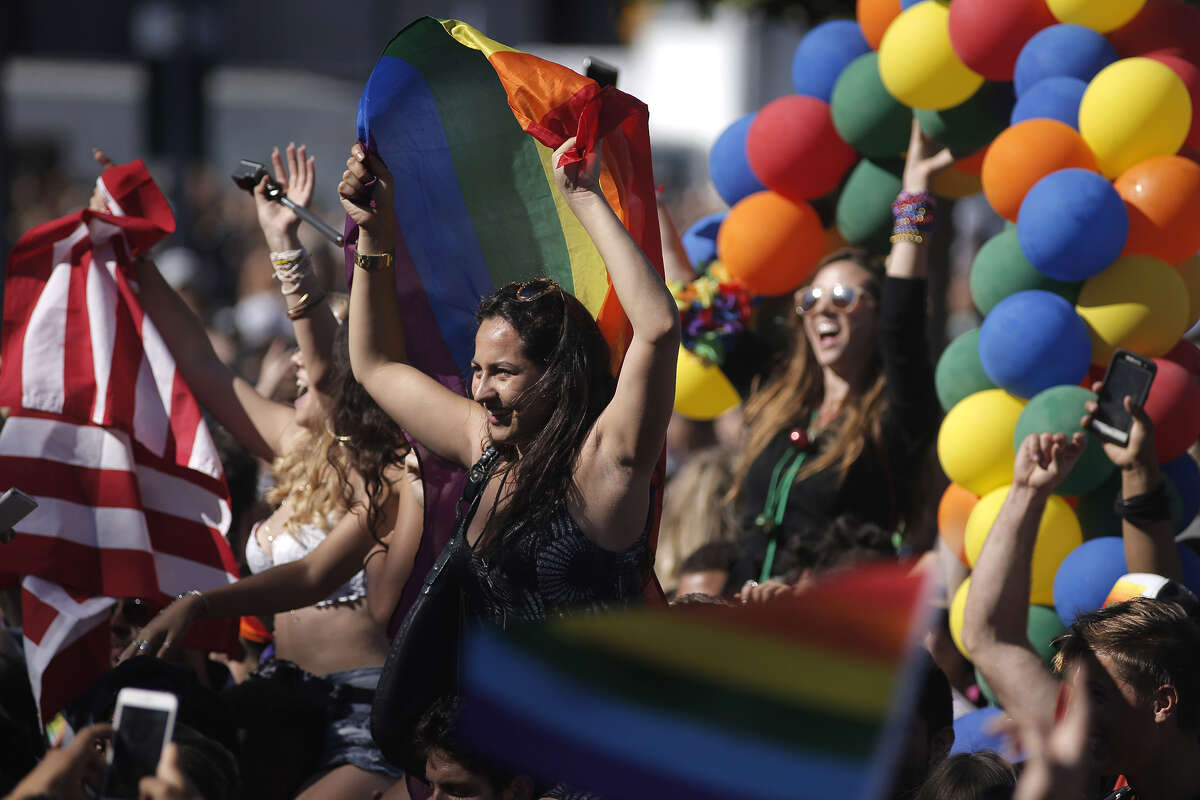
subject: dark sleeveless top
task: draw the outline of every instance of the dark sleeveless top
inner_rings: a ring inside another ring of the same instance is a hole
[[[589,540],[569,513],[565,496],[556,500],[548,513],[536,519],[519,519],[509,530],[510,542],[486,559],[468,546],[458,546],[457,572],[462,580],[468,616],[504,626],[511,622],[529,622],[575,610],[594,611],[631,605],[641,599],[648,566],[648,547],[651,516],[637,541],[624,551],[609,551]],[[466,545],[466,534],[479,505],[483,489],[501,459],[497,449],[489,446],[477,463],[470,469],[458,510],[454,536]]]

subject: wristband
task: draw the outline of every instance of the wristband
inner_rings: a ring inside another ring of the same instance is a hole
[[[901,241],[922,243],[927,235],[933,232],[935,225],[933,196],[928,191],[917,192],[901,191],[892,206],[894,225],[890,241],[894,244]]]
[[[391,253],[369,254],[356,253],[354,259],[355,266],[367,272],[373,272],[383,269],[389,268],[393,266],[393,256]]]
[[[1139,527],[1152,523],[1170,520],[1170,505],[1164,482],[1160,482],[1156,488],[1146,493],[1123,499],[1118,497],[1114,502],[1114,513],[1123,519]]]

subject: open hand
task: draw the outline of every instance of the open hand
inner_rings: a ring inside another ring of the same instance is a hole
[[[601,195],[599,178],[601,170],[601,159],[598,149],[586,154],[582,161],[564,166],[559,165],[564,154],[576,145],[576,137],[569,137],[552,155],[551,162],[554,166],[554,173],[557,184],[564,197],[569,202],[574,199]]]
[[[1064,434],[1029,434],[1021,444],[1016,455],[1013,472],[1013,484],[1049,493],[1059,486],[1080,458],[1087,442],[1085,434],[1077,431],[1069,440]]]
[[[307,207],[313,195],[315,183],[314,158],[307,154],[306,146],[289,143],[286,148],[286,167],[278,147],[274,148],[271,157],[276,182],[281,186],[285,195],[298,206]],[[294,237],[300,224],[300,218],[291,210],[278,202],[268,199],[266,192],[268,179],[265,175],[253,191],[259,222],[271,250],[290,250],[290,237]]]
[[[136,656],[145,655],[167,658],[177,652],[180,642],[193,622],[200,616],[203,601],[192,595],[187,595],[182,598],[174,601],[160,612],[146,625],[142,628],[137,639],[128,646],[118,659],[119,663]]]
[[[360,228],[359,249],[365,253],[391,253],[394,246],[394,234],[395,222],[393,204],[394,178],[382,160],[375,153],[368,153],[360,143],[356,143],[351,150],[338,192],[343,207],[348,215]]]
[[[105,193],[97,183],[89,200],[88,208],[93,211],[104,213],[109,213],[109,209],[107,203]],[[101,150],[97,148],[93,148],[93,157],[103,170],[115,165],[110,158]]]
[[[955,159],[949,148],[941,146],[925,135],[916,119],[914,118],[903,174],[903,189],[912,192],[927,191],[933,175],[953,163]]]

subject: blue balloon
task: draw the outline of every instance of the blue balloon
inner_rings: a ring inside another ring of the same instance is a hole
[[[1105,269],[1120,256],[1128,235],[1129,221],[1124,202],[1114,186],[1100,174],[1086,169],[1070,168],[1051,173],[1037,182],[1024,197],[1018,215],[1018,238],[1022,251],[1034,268],[1049,278],[1067,282],[1084,281]]]
[[[1092,346],[1087,326],[1069,302],[1060,296],[1044,290],[1028,290],[1013,294],[997,303],[983,321],[979,338],[979,356],[984,372],[998,386],[1019,397],[1029,398],[1048,388],[1062,384],[1078,384],[1086,374],[1090,363]]]
[[[1070,626],[1078,615],[1092,612],[1102,608],[1116,581],[1129,572],[1125,557],[1123,539],[1110,536],[1086,541],[1070,553],[1060,566],[1056,574],[1053,591],[1056,611],[1064,625]],[[1200,589],[1200,555],[1185,544],[1176,546],[1183,565],[1184,585],[1194,593]]]
[[[1014,84],[1018,97],[1044,78],[1059,76],[1073,77],[1088,83],[1102,68],[1118,60],[1119,56],[1112,44],[1101,34],[1091,29],[1072,24],[1058,24],[1043,29],[1028,40],[1019,54],[1014,68]]]
[[[1010,120],[1012,126],[1029,119],[1044,118],[1058,120],[1078,130],[1078,112],[1082,97],[1087,87],[1087,83],[1077,78],[1065,76],[1056,76],[1042,79],[1029,88],[1018,100],[1013,108]]]
[[[987,751],[1004,754],[1008,750],[1006,736],[991,732],[992,722],[1006,714],[1003,710],[994,706],[989,706],[966,714],[954,720],[953,725],[955,737],[949,755]]]
[[[927,0],[901,0],[901,5],[902,9],[907,9],[921,2],[925,2]]]
[[[1056,610],[1064,625],[1070,626],[1078,615],[1091,612],[1101,608],[1117,580],[1127,573],[1123,542],[1120,537],[1101,537],[1083,543],[1069,554],[1059,567],[1054,580],[1054,601]]]
[[[746,152],[746,139],[755,114],[751,113],[739,118],[722,132],[714,144],[709,155],[709,166],[711,178],[718,193],[730,207],[749,195],[767,189],[751,171]]]
[[[697,270],[701,270],[710,262],[717,258],[716,240],[718,229],[729,212],[718,212],[704,217],[693,223],[680,237],[681,242],[691,265]]]
[[[846,66],[861,55],[871,52],[871,48],[865,39],[857,22],[852,20],[833,20],[814,27],[803,37],[794,54],[791,70],[793,85],[797,94],[811,96],[830,103],[835,83]]]
[[[1182,527],[1189,525],[1200,511],[1200,468],[1192,457],[1186,453],[1176,459],[1162,465],[1161,469],[1174,484],[1179,493],[1182,502],[1181,519]]]

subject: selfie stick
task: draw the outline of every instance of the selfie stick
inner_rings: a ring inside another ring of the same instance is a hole
[[[309,210],[296,204],[288,198],[279,184],[269,180],[267,185],[265,194],[268,199],[278,202],[291,210],[302,220],[311,225],[337,246],[342,246],[346,243],[343,234],[338,231]]]

